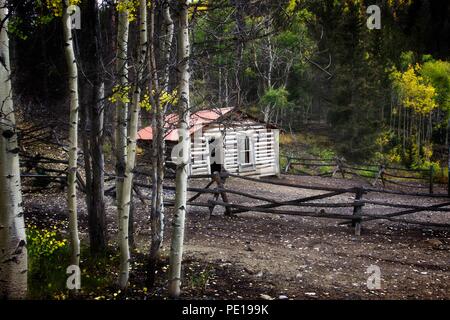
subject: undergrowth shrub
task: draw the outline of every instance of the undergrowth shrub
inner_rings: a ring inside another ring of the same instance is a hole
[[[27,227],[28,272],[30,298],[49,299],[53,298],[56,292],[65,290],[66,280],[66,269],[69,264],[70,251],[68,241],[62,238],[58,232],[56,226],[46,229],[40,229],[33,225]]]

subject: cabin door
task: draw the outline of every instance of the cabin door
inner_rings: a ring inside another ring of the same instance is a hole
[[[220,136],[212,136],[208,138],[208,139],[210,162],[211,173],[224,171],[223,170],[223,145],[222,141],[223,141],[221,134]]]

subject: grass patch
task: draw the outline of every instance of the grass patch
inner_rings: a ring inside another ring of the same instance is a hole
[[[45,228],[39,228],[32,225],[27,227],[27,242],[29,270],[28,274],[29,296],[30,299],[63,300],[69,298],[70,293],[66,286],[66,282],[69,275],[66,274],[67,269],[70,265],[70,248],[67,240],[63,238],[56,226]],[[88,247],[82,244],[81,249],[81,259],[80,263],[81,273],[81,290],[78,296],[97,296],[99,292],[111,291],[116,280],[116,273],[119,263],[116,251],[109,250],[101,255],[93,256],[90,253]]]
[[[28,273],[29,291],[29,297],[32,299],[54,299],[60,292],[65,290],[67,276],[66,275],[66,268],[69,264],[70,256],[70,250],[67,240],[63,239],[57,231],[57,227],[45,229],[40,229],[32,225],[27,228]]]

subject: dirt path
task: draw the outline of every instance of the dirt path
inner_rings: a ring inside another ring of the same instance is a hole
[[[191,208],[186,225],[186,268],[191,268],[192,262],[199,267],[184,272],[190,276],[184,282],[185,288],[200,280],[196,278],[201,273],[204,288],[192,294],[198,297],[211,299],[238,298],[260,298],[263,294],[274,298],[313,299],[450,299],[450,240],[448,230],[441,230],[384,221],[364,223],[362,237],[354,237],[352,228],[337,225],[335,220],[252,213],[242,214],[236,217],[225,217],[218,212],[210,218],[207,212],[198,208]],[[296,189],[230,179],[227,183],[227,188],[245,191],[279,200],[288,200],[322,193],[314,191],[300,191]],[[46,206],[52,218],[64,220],[64,201],[42,195],[26,199],[25,206],[28,211],[41,211]],[[145,253],[148,247],[149,210],[136,200],[136,226],[139,249]],[[394,195],[372,194],[368,198],[375,200],[418,205],[428,205],[446,201],[442,199],[407,197]],[[336,179],[283,177],[288,180],[305,184],[341,187],[353,186],[358,182]],[[367,268],[372,265],[379,266],[381,273],[381,290],[371,290],[367,289]],[[450,213],[416,213],[414,218],[441,223],[450,223]],[[110,202],[108,206],[111,238],[116,231],[114,204]],[[171,212],[167,209],[165,251],[169,248]],[[250,201],[238,196],[230,196],[232,202],[256,205],[259,201]],[[352,201],[354,196],[347,194],[333,197],[336,202]],[[390,209],[367,206],[364,212],[383,213]],[[197,181],[197,186],[205,186],[205,181]],[[201,197],[198,201],[206,201],[210,195]],[[85,213],[82,212],[82,221],[86,220]],[[80,200],[80,209],[85,206]],[[344,208],[335,212],[352,209]]]
[[[234,218],[226,218],[220,215],[209,220],[199,213],[190,215],[186,240],[187,255],[213,262],[221,261],[225,266],[229,263],[241,271],[241,276],[250,278],[259,286],[259,290],[273,297],[284,295],[295,298],[450,298],[450,269],[449,234],[445,231],[433,231],[427,228],[383,221],[365,223],[362,237],[355,237],[351,228],[337,225],[336,220],[284,216],[256,213],[247,213]],[[238,180],[229,180],[226,188],[245,191],[269,197],[278,201],[315,195],[323,192],[301,190]],[[369,194],[368,199],[406,204],[429,205],[445,201],[441,199],[423,198],[418,201],[415,197],[379,194]],[[294,183],[339,187],[351,187],[359,183],[337,179],[290,177],[283,178]],[[367,269],[371,264],[380,267],[382,281],[380,290],[367,290]],[[426,212],[412,215],[415,219],[440,223],[450,223],[450,213],[438,213]],[[321,201],[348,202],[353,201],[353,195],[345,194]],[[366,206],[365,212],[381,214],[393,209],[371,206]],[[252,206],[258,203],[238,196],[231,196],[231,201]],[[341,212],[352,208],[343,208],[333,212]]]

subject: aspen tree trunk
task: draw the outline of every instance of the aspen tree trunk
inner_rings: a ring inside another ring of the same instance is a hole
[[[118,239],[120,255],[119,287],[124,288],[128,285],[129,269],[129,263],[130,255],[128,237],[128,215],[124,210],[123,195],[125,171],[127,160],[127,125],[126,121],[128,110],[128,104],[119,99],[116,109],[115,143],[116,165],[116,197],[118,213]],[[117,44],[117,70],[119,81],[119,91],[128,85],[128,45],[129,23],[129,15],[128,11],[119,12]]]
[[[134,86],[133,96],[130,113],[127,143],[127,159],[125,169],[125,174],[121,196],[119,214],[120,242],[121,252],[120,267],[119,284],[122,289],[127,288],[129,273],[129,261],[130,257],[128,239],[128,224],[131,202],[131,197],[133,181],[133,171],[135,167],[137,134],[138,128],[140,99],[143,70],[145,66],[145,62],[147,57],[147,45],[148,41],[147,32],[147,4],[146,0],[140,0],[139,13],[140,13],[139,36],[139,58],[135,83]]]
[[[165,160],[164,117],[165,111],[159,102],[158,96],[153,101],[154,108],[153,112],[154,118],[152,122],[152,126],[154,134],[152,143],[153,157],[153,171],[152,176],[153,180],[151,218],[151,243],[149,261],[148,277],[147,281],[150,288],[154,285],[156,266],[160,257],[160,252],[164,236],[164,195],[163,188]],[[174,33],[174,23],[171,17],[169,2],[165,1],[162,8],[166,32],[163,47],[163,55],[165,58],[165,65],[163,77],[163,91],[169,92],[170,62],[171,50]],[[152,5],[152,9],[151,26],[152,24],[151,36],[152,42],[150,48],[150,60],[152,80],[152,87],[154,91],[159,92],[159,87],[156,70],[156,64],[154,38],[154,16],[155,7]]]
[[[68,70],[70,97],[70,113],[69,144],[69,157],[68,180],[68,186],[67,191],[69,215],[69,227],[71,251],[71,264],[78,266],[80,257],[80,242],[78,234],[77,206],[76,181],[78,153],[78,116],[79,108],[78,85],[78,69],[74,52],[70,14],[66,10],[69,1],[66,0],[66,6],[64,7],[63,26],[65,45],[65,53]]]
[[[116,165],[116,190],[117,208],[121,207],[120,202],[122,198],[121,196],[124,179],[127,150],[127,125],[126,121],[128,110],[128,103],[119,100],[116,107],[115,122],[116,120],[115,131],[115,143]],[[129,15],[128,11],[119,12],[117,43],[117,67],[118,85],[120,90],[128,85],[128,47],[129,25]]]
[[[165,59],[165,64],[164,75],[163,86],[164,90],[168,92],[169,90],[170,66],[170,59],[172,51],[171,49],[174,35],[174,24],[173,20],[171,16],[170,9],[169,0],[168,0],[163,3],[163,16],[166,29],[165,39],[163,48],[164,48],[163,52]]]
[[[179,107],[179,144],[181,147],[181,153],[177,159],[176,180],[176,190],[174,212],[172,238],[170,256],[169,295],[174,298],[179,297],[180,293],[181,279],[181,270],[184,235],[187,194],[187,181],[188,179],[190,139],[189,132],[190,105],[189,101],[190,95],[189,88],[190,76],[189,63],[190,51],[189,36],[188,13],[188,0],[183,0],[180,4],[178,38],[178,46],[179,80]]]
[[[5,0],[0,0],[0,20],[2,24],[0,32],[0,154],[0,299],[25,299],[27,292],[27,256],[25,227],[22,209],[22,199],[17,136],[12,95],[11,75],[9,51],[9,40],[7,32],[7,9]]]

